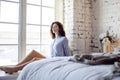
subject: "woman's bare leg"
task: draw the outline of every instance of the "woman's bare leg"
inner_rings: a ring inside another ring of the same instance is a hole
[[[38,52],[34,50],[26,56],[23,60],[16,65],[11,67],[9,66],[0,66],[0,70],[2,70],[8,73],[11,73],[16,72],[22,69],[23,67],[31,62],[41,59],[42,59],[46,57],[42,55]]]
[[[11,74],[15,72],[19,72],[18,71],[23,69],[26,65],[34,61],[42,59],[40,58],[33,58],[32,60],[24,63],[20,65],[14,66],[9,67],[11,66],[0,66],[0,69],[6,72],[7,73]]]
[[[16,65],[17,66],[25,63],[30,61],[34,58],[45,58],[45,56],[44,56],[38,52],[34,50],[26,56],[23,60]]]

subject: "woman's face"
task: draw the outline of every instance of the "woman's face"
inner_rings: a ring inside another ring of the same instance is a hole
[[[53,24],[52,29],[53,33],[58,34],[59,34],[59,28],[57,24]]]

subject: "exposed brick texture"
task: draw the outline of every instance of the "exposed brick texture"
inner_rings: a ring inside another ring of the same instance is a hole
[[[120,4],[120,0],[64,0],[64,18],[65,28],[67,32],[67,36],[69,40],[69,42],[70,48],[73,53],[73,54],[77,52],[77,53],[82,52],[88,53],[89,52],[99,52],[100,50],[100,46],[98,37],[100,34],[101,33],[105,32],[109,30],[111,32],[119,34],[116,36],[120,37]]]

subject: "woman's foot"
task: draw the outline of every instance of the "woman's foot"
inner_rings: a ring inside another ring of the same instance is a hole
[[[15,72],[18,72],[18,69],[15,67],[2,66],[0,66],[0,70],[5,71],[5,73],[12,74]]]

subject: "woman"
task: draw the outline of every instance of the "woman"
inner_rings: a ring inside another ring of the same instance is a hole
[[[54,39],[51,45],[51,53],[52,57],[59,56],[68,56],[69,55],[68,48],[68,40],[65,36],[65,32],[63,28],[63,25],[59,22],[53,22],[51,26],[50,32],[51,32],[52,39]]]
[[[51,55],[52,57],[63,56],[69,56],[68,45],[68,39],[66,37],[65,32],[63,26],[60,22],[56,21],[57,22],[53,22],[51,25],[51,27],[50,31],[53,41],[51,44]],[[30,63],[34,61],[46,58],[46,57],[34,50],[30,53],[30,54],[26,56],[23,60],[16,65],[14,66],[9,67],[11,66],[0,66],[0,70],[2,70],[6,72],[7,73],[11,74],[15,72],[19,72],[18,71],[23,69],[24,67],[25,66]]]

